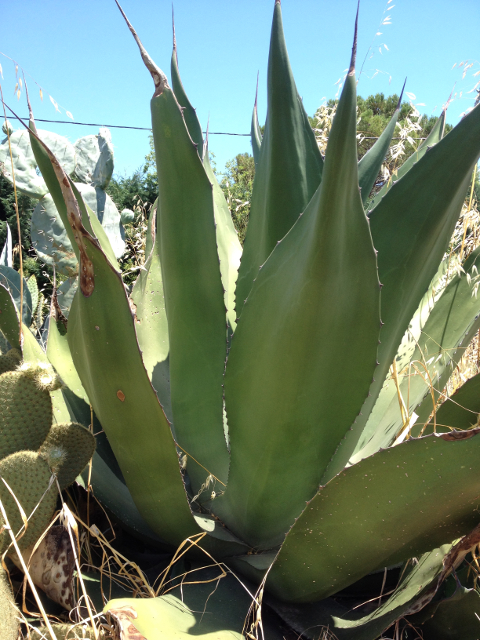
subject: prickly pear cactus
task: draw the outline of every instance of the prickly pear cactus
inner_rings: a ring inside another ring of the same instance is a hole
[[[54,478],[55,474],[62,489],[72,483],[88,462],[95,450],[95,439],[87,429],[77,423],[53,424],[51,393],[63,384],[50,365],[33,365],[26,362],[13,370],[19,359],[19,353],[12,349],[2,357],[1,363],[10,368],[0,375],[0,402],[2,409],[0,416],[0,477],[4,480],[0,484],[0,498],[5,509],[10,527],[16,535],[20,533],[24,524],[19,504],[28,519],[27,530],[16,538],[20,549],[26,549],[36,541],[49,524],[55,509],[58,493]],[[0,553],[4,552],[12,541],[6,528],[0,535]],[[5,524],[3,516],[0,520],[0,529]]]

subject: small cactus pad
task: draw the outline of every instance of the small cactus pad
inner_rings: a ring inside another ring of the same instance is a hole
[[[56,472],[61,489],[63,489],[72,483],[85,467],[93,455],[96,444],[94,436],[88,429],[77,423],[62,423],[52,426],[45,441],[40,449],[40,454],[47,462],[52,471]]]
[[[51,476],[51,472],[45,460],[37,453],[30,451],[20,451],[6,457],[0,461],[0,498],[6,511],[9,522],[13,531],[16,535],[24,524],[17,504],[3,480],[9,485],[28,518],[36,507],[35,513],[29,520],[28,528],[25,533],[18,541],[20,549],[26,548],[35,543],[47,527],[54,513],[57,497],[57,488],[55,483],[48,489]],[[4,552],[11,542],[9,532],[5,529],[0,535],[0,553]],[[0,515],[0,530],[5,523]]]
[[[0,432],[2,436],[0,440],[0,459],[12,453],[23,450],[38,450],[45,439],[52,424],[52,402],[48,390],[40,388],[34,376],[26,371],[9,371],[0,375],[0,402],[2,409],[0,416]]]

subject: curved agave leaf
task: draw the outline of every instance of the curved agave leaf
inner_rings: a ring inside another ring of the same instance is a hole
[[[19,321],[14,301],[8,288],[1,284],[0,285],[0,329],[12,348],[21,349],[19,338]]]
[[[377,453],[349,468],[320,489],[291,528],[268,576],[267,587],[281,599],[299,602],[315,601],[328,596],[351,584],[374,569],[392,565],[451,541],[471,531],[478,523],[476,509],[479,503],[480,483],[476,463],[480,450],[480,428],[471,431],[447,434],[433,434],[424,438],[414,439]],[[419,517],[408,517],[409,512]]]
[[[374,184],[389,148],[398,118],[400,110],[403,92],[403,88],[395,111],[389,123],[375,143],[360,160],[358,164],[358,168],[359,186],[363,204],[367,202],[372,188]]]
[[[13,269],[13,259],[12,240],[12,236],[11,232],[10,227],[6,221],[7,237],[4,246],[0,255],[0,265],[9,267]]]
[[[173,47],[171,62],[171,70],[172,88],[179,104],[183,108],[183,112],[185,123],[191,138],[196,146],[200,157],[204,159],[203,138],[203,134],[200,123],[197,116],[196,111],[191,104],[185,91],[180,76],[178,66],[178,59],[175,30],[173,18],[173,6],[172,8]]]
[[[202,157],[205,171],[213,187],[214,209],[214,216],[216,228],[216,238],[221,277],[224,290],[224,300],[227,311],[228,337],[229,341],[236,326],[235,301],[235,289],[242,250],[224,194],[210,165],[208,151],[208,140],[204,145],[202,130],[195,110],[192,106],[186,94],[179,74],[176,42],[174,29],[174,44],[171,64],[172,86],[178,102],[182,106],[185,123],[192,139],[197,146],[198,154]]]
[[[480,298],[473,295],[473,283],[468,279],[480,266],[480,247],[466,261],[464,267],[465,271],[454,277],[432,310],[423,330],[411,359],[413,365],[400,383],[400,392],[404,400],[409,417],[425,397],[430,412],[434,409],[430,393],[430,384],[438,389],[438,382],[444,370],[451,372],[451,363],[456,361],[462,355],[464,350],[459,348],[460,343],[464,341],[464,336],[476,333],[480,327]],[[376,424],[373,419],[359,441],[358,447],[351,459],[352,464],[380,449],[391,445],[402,430],[404,422],[396,392]],[[424,424],[418,422],[411,431],[418,436]]]
[[[257,98],[258,100],[258,74],[257,77],[257,84],[254,107],[253,109],[251,127],[251,141],[254,160],[255,167],[256,169],[259,161],[262,141],[262,135],[261,130],[258,119]]]
[[[0,284],[10,291],[10,293],[18,313],[20,313],[21,289],[21,276],[16,270],[7,266],[0,265]],[[22,321],[26,326],[30,326],[32,318],[32,297],[25,278],[23,278],[23,290],[22,313]]]
[[[444,109],[435,124],[427,138],[421,143],[416,151],[396,170],[391,178],[374,197],[368,204],[368,208],[371,212],[377,206],[393,185],[409,171],[424,155],[431,147],[439,142],[443,138],[445,125],[446,113],[446,109]]]
[[[275,2],[268,68],[268,110],[262,146],[253,188],[249,221],[236,290],[236,309],[238,318],[259,270],[276,245],[291,228],[308,204],[320,183],[323,167],[323,160],[317,145],[315,137],[297,91],[289,62],[283,31],[280,2]]]
[[[218,255],[212,187],[201,160],[186,128],[181,109],[165,79],[163,90],[152,97],[151,106],[159,189],[157,224],[160,246],[161,263],[170,345],[170,374],[172,409],[177,442],[189,456],[188,469],[194,491],[198,491],[210,473],[225,484],[228,471],[228,453],[223,428],[223,402],[222,385],[226,354],[226,315]]]
[[[344,468],[357,445],[409,323],[438,268],[447,247],[460,213],[471,178],[471,172],[480,152],[480,108],[476,107],[444,138],[428,151],[402,179],[395,183],[371,214],[370,223],[374,246],[378,252],[378,268],[382,289],[382,307],[381,314],[384,325],[382,329],[378,354],[379,362],[369,396],[362,409],[362,414],[356,421],[337,451],[327,472],[321,482],[325,483]]]
[[[86,297],[79,291],[74,299],[70,313],[67,337],[75,366],[94,409],[104,429],[125,477],[128,486],[138,508],[145,520],[159,535],[172,544],[178,543],[197,530],[189,508],[180,472],[174,441],[167,421],[146,373],[136,339],[134,321],[120,276],[114,271],[109,262],[88,236],[84,237],[86,252],[94,267],[95,285],[91,295]],[[120,342],[122,349],[116,347]]]
[[[240,537],[256,547],[267,548],[277,545],[317,489],[324,470],[340,441],[358,413],[367,394],[375,364],[379,330],[379,286],[374,252],[368,224],[358,191],[356,136],[356,99],[354,70],[347,77],[329,140],[321,185],[297,223],[273,251],[257,277],[238,323],[226,367],[225,392],[231,447],[231,466],[227,491],[212,503],[212,508]]]
[[[144,364],[150,379],[169,422],[173,422],[170,391],[169,354],[169,343],[167,318],[165,308],[164,294],[159,249],[158,235],[154,246],[132,290],[131,298],[135,306],[136,332]]]
[[[268,597],[267,602],[301,637],[311,640],[321,640],[324,629],[328,628],[338,640],[375,640],[392,624],[416,606],[418,602],[423,603],[433,597],[443,570],[443,562],[448,553],[452,549],[452,545],[445,545],[421,556],[416,564],[407,573],[390,597],[383,600],[372,612],[367,614],[358,611],[350,611],[349,607],[343,606],[332,598],[309,604],[295,604],[287,603]]]
[[[477,424],[480,411],[480,374],[478,374],[470,379],[442,404],[436,414],[436,423],[438,431],[446,431],[448,426],[457,429],[468,429]]]

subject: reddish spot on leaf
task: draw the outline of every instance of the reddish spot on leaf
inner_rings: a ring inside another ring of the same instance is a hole
[[[117,397],[118,397],[120,401],[124,402],[125,400],[125,394],[120,390],[118,390],[117,393]]]

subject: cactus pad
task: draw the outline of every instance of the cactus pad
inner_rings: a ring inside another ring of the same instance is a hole
[[[0,442],[0,459],[12,453],[23,450],[38,450],[49,432],[52,422],[52,402],[48,390],[39,388],[37,382],[34,377],[23,371],[10,371],[0,375],[0,401],[2,408],[0,415],[0,431],[2,435]]]
[[[18,541],[19,547],[22,549],[34,544],[49,524],[55,509],[57,497],[57,488],[54,483],[47,492],[51,476],[51,472],[47,464],[39,454],[31,451],[20,451],[6,457],[0,461],[0,478],[7,482],[28,517],[37,506],[36,511],[30,520],[26,532]],[[13,532],[17,533],[24,524],[16,502],[2,480],[0,480],[0,498],[6,511]],[[4,552],[11,542],[8,530],[4,530],[0,535],[0,553]],[[0,516],[0,530],[4,523],[3,518]]]
[[[95,447],[95,438],[89,430],[77,423],[62,423],[53,426],[40,450],[40,454],[47,462],[52,470],[56,472],[61,489],[63,489],[73,482],[85,467],[94,453]]]

